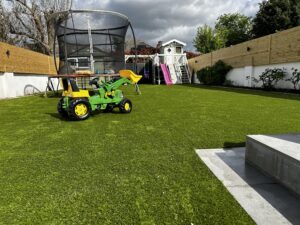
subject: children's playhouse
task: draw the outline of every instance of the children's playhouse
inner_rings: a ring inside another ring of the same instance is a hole
[[[184,84],[191,83],[191,74],[188,67],[188,63],[186,53],[184,53],[184,48],[186,45],[187,44],[175,39],[165,42],[158,42],[159,53],[152,55],[126,55],[125,58],[128,67],[130,67],[129,59],[134,59],[136,58],[140,61],[144,61],[144,64],[139,63],[143,65],[139,67],[139,73],[144,75],[144,78],[147,78],[151,83],[156,84],[164,84],[168,85],[177,84]]]

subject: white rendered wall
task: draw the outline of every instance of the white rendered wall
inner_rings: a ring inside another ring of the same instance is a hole
[[[193,84],[200,84],[201,82],[199,80],[197,76],[197,71],[191,71],[191,77],[192,81],[191,79],[192,83]]]
[[[234,83],[232,84],[236,86],[249,87],[261,87],[263,83],[255,83],[252,78],[254,78],[258,79],[261,74],[268,68],[272,69],[277,68],[285,68],[288,74],[285,79],[291,78],[290,77],[292,72],[292,68],[296,68],[300,70],[300,61],[295,63],[277,64],[261,66],[252,67],[238,68],[232,70],[228,73],[226,78]],[[275,88],[289,89],[293,89],[293,85],[289,82],[283,80],[278,82],[278,83]]]
[[[33,75],[25,74],[27,75],[8,73],[4,73],[0,74],[0,99],[7,98],[12,98],[24,96],[44,92],[46,89],[48,79],[48,75]],[[57,85],[57,80],[53,80],[54,85]]]
[[[8,86],[7,85],[7,78],[8,80],[11,75],[12,77],[12,74],[10,73],[0,73],[0,98],[5,98],[6,96]]]
[[[248,87],[261,87],[263,83],[257,83],[253,82],[253,78],[254,78],[258,79],[261,74],[268,68],[272,69],[277,68],[285,68],[288,74],[285,79],[287,79],[291,76],[292,70],[290,69],[295,68],[299,70],[300,70],[300,62],[297,62],[293,63],[278,64],[259,66],[253,67],[255,66],[249,66],[242,68],[235,68],[233,69],[227,74],[226,79],[230,81],[232,81],[233,86]],[[279,81],[277,85],[276,84],[276,88],[287,89],[292,89],[294,88],[292,84],[292,83],[285,81]],[[198,79],[196,73],[194,82],[196,83],[200,83]]]
[[[248,74],[245,68],[234,68],[227,74],[226,79],[232,81],[233,85],[238,86],[247,86],[249,87],[251,85],[244,85],[246,84],[247,76],[251,76],[251,74]]]

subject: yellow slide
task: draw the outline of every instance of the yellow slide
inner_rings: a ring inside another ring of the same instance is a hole
[[[130,70],[120,70],[119,73],[121,77],[128,78],[131,82],[135,84],[139,82],[139,81],[142,77],[143,76],[137,75],[132,71]]]

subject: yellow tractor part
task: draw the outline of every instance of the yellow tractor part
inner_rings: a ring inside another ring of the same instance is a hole
[[[63,94],[64,97],[79,98],[90,98],[90,95],[88,90],[81,90],[77,92],[72,91],[72,90],[69,85],[69,89],[68,91],[64,91]]]
[[[88,90],[81,90],[78,92],[72,92],[71,96],[69,97],[76,98],[90,98],[90,95]]]
[[[125,108],[126,111],[130,110],[130,104],[128,103],[126,103],[124,108]]]
[[[138,83],[139,81],[142,77],[142,76],[135,74],[133,71],[129,70],[120,70],[119,73],[121,77],[127,78],[134,84]]]
[[[84,116],[87,114],[88,110],[87,106],[84,104],[78,104],[77,106],[76,104],[75,111],[76,115],[79,116],[79,117]]]

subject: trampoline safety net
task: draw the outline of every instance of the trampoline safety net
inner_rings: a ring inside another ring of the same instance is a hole
[[[125,68],[125,60],[124,56],[125,46],[125,37],[130,23],[127,17],[119,13],[107,11],[89,11],[69,10],[71,11],[60,12],[58,18],[56,25],[56,33],[59,50],[59,57],[60,61],[58,70],[59,74],[72,74],[80,70],[87,70],[94,74],[111,74],[118,73],[118,71]]]

